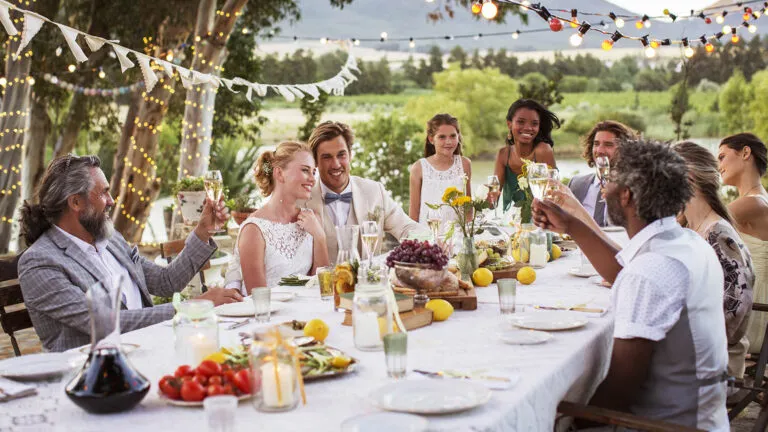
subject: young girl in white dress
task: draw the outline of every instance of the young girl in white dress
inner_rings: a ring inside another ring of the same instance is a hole
[[[296,142],[281,142],[274,151],[266,151],[258,158],[255,169],[255,180],[263,195],[269,197],[268,203],[253,213],[241,224],[233,259],[229,265],[226,276],[226,287],[239,289],[247,296],[254,287],[275,287],[281,278],[294,274],[313,275],[317,268],[329,264],[325,233],[318,217],[310,210],[298,208],[297,202],[307,202],[315,182],[315,164],[311,151],[305,144]]]
[[[462,139],[458,120],[449,114],[442,113],[436,115],[427,122],[425,146],[425,157],[421,159],[410,167],[410,196],[409,217],[427,226],[430,210],[425,203],[436,204],[442,203],[442,197],[446,188],[453,186],[471,196],[471,160],[462,156]],[[456,219],[455,213],[447,207],[441,207],[440,212],[443,227],[448,222]]]

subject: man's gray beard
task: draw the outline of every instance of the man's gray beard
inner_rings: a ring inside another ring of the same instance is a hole
[[[108,214],[110,212],[96,213],[91,207],[88,212],[80,217],[79,221],[86,231],[94,237],[94,241],[99,241],[111,238],[114,232],[114,224]]]

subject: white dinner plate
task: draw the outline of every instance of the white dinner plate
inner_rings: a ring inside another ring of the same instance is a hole
[[[341,432],[389,432],[393,431],[412,432],[422,432],[427,430],[428,426],[428,422],[425,418],[410,414],[387,412],[377,412],[379,413],[367,414],[358,416],[347,419],[341,424]]]
[[[271,301],[287,302],[293,300],[297,295],[295,291],[291,290],[277,289],[273,288],[271,294]]]
[[[588,320],[584,317],[573,312],[563,311],[548,311],[544,312],[535,312],[516,314],[510,318],[510,322],[517,327],[534,330],[552,331],[559,330],[567,330],[581,327],[587,324]]]
[[[626,230],[622,227],[620,226],[607,226],[600,228],[605,232],[619,232],[624,231]]]
[[[214,310],[218,316],[235,317],[253,317],[255,314],[254,304],[250,298],[246,298],[244,301],[240,302],[224,304],[217,306]],[[275,313],[279,311],[284,307],[281,304],[272,302],[270,306],[271,313]]]
[[[443,379],[432,379],[428,380],[403,380],[383,386],[370,394],[371,398],[378,407],[385,410],[418,414],[444,414],[465,411],[487,403],[492,395],[492,391],[483,385],[465,380]]]
[[[508,329],[499,333],[500,339],[505,343],[515,345],[531,345],[540,344],[549,341],[553,336],[552,334],[540,331],[532,330]]]
[[[0,376],[13,379],[24,380],[36,380],[52,378],[59,376],[69,371],[71,367],[70,362],[73,358],[73,353],[38,353],[5,359],[0,361]],[[80,357],[78,353],[75,357]]]
[[[596,271],[592,269],[584,269],[580,267],[573,267],[568,270],[568,274],[578,277],[587,278],[596,275]]]

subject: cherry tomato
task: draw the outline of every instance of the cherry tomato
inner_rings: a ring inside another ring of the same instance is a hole
[[[207,396],[211,396],[220,395],[226,394],[223,386],[218,384],[212,384],[214,385],[209,385],[206,390],[207,394]]]
[[[205,388],[198,382],[193,380],[189,380],[184,382],[181,387],[181,393],[180,391],[181,398],[185,401],[202,401],[205,397]]]
[[[208,382],[209,385],[221,385],[223,384],[223,380],[222,376],[218,375],[214,375],[214,376],[209,377]]]
[[[194,375],[194,370],[188,365],[182,365],[177,368],[174,374],[175,377],[180,378],[184,376],[190,375]]]
[[[232,384],[225,384],[224,386],[223,384],[224,394],[229,395],[234,395],[236,394],[234,388]]]
[[[223,373],[223,377],[224,383],[234,383],[236,372],[232,370],[228,370]]]
[[[207,377],[201,374],[195,374],[193,379],[198,382],[202,385],[204,386],[207,385]]]
[[[235,385],[239,391],[245,394],[251,394],[251,375],[250,371],[246,369],[242,369],[236,373],[234,381]]]
[[[197,374],[201,374],[207,377],[215,375],[221,375],[222,371],[221,365],[211,360],[203,360],[197,368],[196,371]]]
[[[170,375],[165,375],[159,382],[159,388],[162,393],[166,396],[171,399],[179,399],[180,395],[180,389],[181,385],[180,381],[176,378]]]

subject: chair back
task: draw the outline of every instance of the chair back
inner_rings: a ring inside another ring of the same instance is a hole
[[[24,302],[21,289],[18,278],[18,273],[17,266],[20,255],[8,257],[4,259],[0,259],[0,325],[5,333],[9,335],[14,352],[16,356],[20,356],[21,354],[14,332],[33,327],[32,321],[26,308],[23,304]]]
[[[186,243],[186,239],[179,239],[166,242],[160,244],[160,249],[161,257],[165,259],[169,264],[184,248]],[[199,274],[200,278],[201,286],[203,292],[207,291],[205,280],[204,270],[210,269],[210,260],[208,260],[200,270]]]

